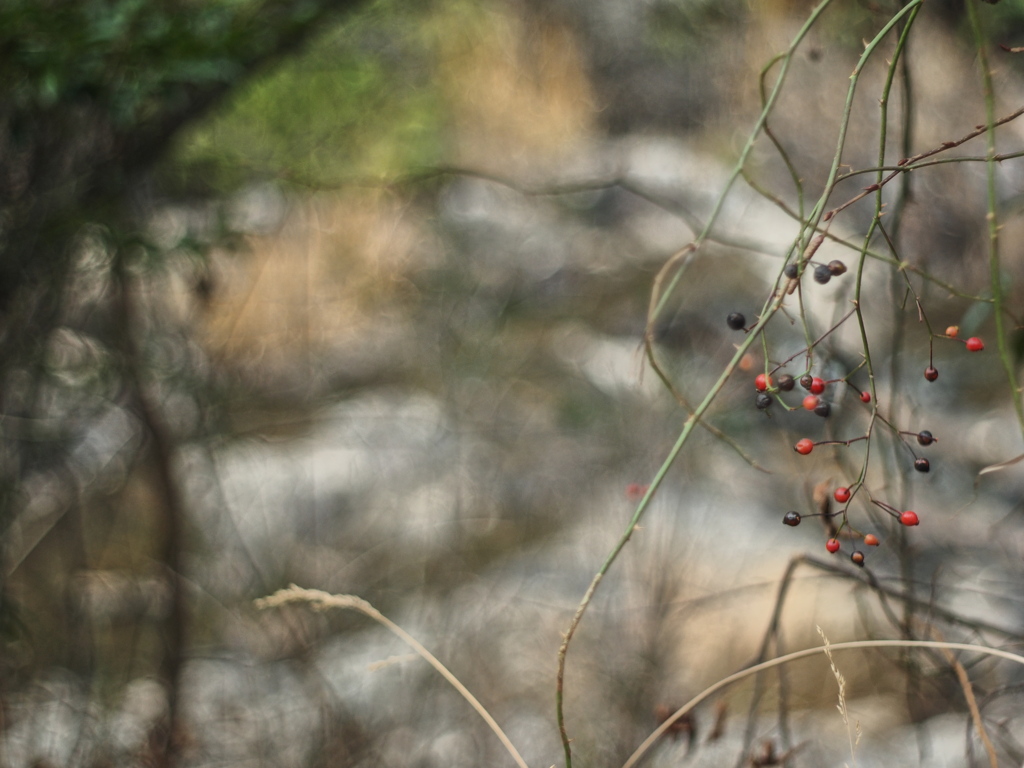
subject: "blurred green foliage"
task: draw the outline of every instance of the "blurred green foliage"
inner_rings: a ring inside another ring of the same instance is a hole
[[[445,110],[437,76],[436,40],[439,28],[450,21],[451,2],[412,6],[387,0],[373,4],[323,33],[307,50],[241,90],[219,113],[183,137],[173,161],[180,181],[195,189],[197,180],[219,193],[255,178],[284,178],[301,185],[331,185],[356,177],[392,175],[436,162],[441,155]]]

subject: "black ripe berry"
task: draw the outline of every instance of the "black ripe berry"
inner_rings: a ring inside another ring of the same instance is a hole
[[[795,382],[794,378],[788,374],[780,374],[777,384],[780,390],[789,392],[794,388]]]
[[[827,268],[832,275],[836,276],[844,274],[847,270],[846,264],[839,260],[833,260],[828,263]]]
[[[786,266],[784,270],[784,274],[787,278],[792,279],[796,279],[798,276],[798,265],[795,263],[791,263]]]
[[[926,430],[922,430],[917,436],[917,441],[920,445],[924,446],[928,446],[934,442],[934,438],[931,432]]]
[[[864,553],[855,550],[851,555],[851,561],[858,566],[863,567],[865,559]]]
[[[815,406],[814,411],[817,415],[824,418],[829,416],[831,412],[831,408],[828,402],[821,401]]]
[[[928,381],[933,382],[938,378],[939,374],[936,368],[930,366],[925,369],[924,376]]]
[[[746,324],[746,320],[743,314],[736,312],[728,314],[726,322],[730,329],[736,330],[740,330],[744,328]]]
[[[802,376],[799,380],[801,385],[804,389],[809,391],[813,383],[814,377],[809,373]]]
[[[759,393],[755,399],[755,404],[758,409],[764,410],[770,407],[772,403],[772,397],[765,393]]]
[[[930,464],[927,458],[917,458],[914,463],[914,468],[919,472],[926,473],[930,471]]]
[[[827,284],[830,280],[832,276],[832,273],[827,265],[818,265],[814,271],[814,280],[820,284]]]
[[[784,524],[794,527],[800,524],[801,520],[801,515],[795,511],[788,511],[784,516],[783,520]]]

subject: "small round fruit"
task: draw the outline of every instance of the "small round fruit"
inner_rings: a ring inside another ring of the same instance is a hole
[[[844,274],[847,270],[846,264],[839,260],[833,260],[828,263],[827,268],[832,275],[836,276]]]
[[[790,374],[781,374],[778,379],[777,385],[781,391],[791,391],[795,385],[795,380]]]
[[[863,567],[865,559],[865,555],[861,552],[856,550],[851,553],[851,560],[856,566]]]
[[[872,398],[870,392],[864,391],[859,394],[860,400],[864,403],[870,403]]]
[[[851,497],[851,493],[848,487],[840,487],[835,490],[834,495],[835,501],[844,505]]]
[[[971,337],[966,340],[965,344],[968,351],[977,352],[984,350],[984,342],[978,337]]]
[[[787,278],[791,279],[795,279],[798,277],[798,273],[799,269],[797,263],[791,263],[787,264],[784,270],[784,274]]]
[[[820,398],[815,395],[808,394],[810,395],[805,396],[802,402],[803,408],[809,411],[813,411],[817,407],[820,402]]]
[[[807,455],[811,453],[814,447],[814,442],[807,438],[803,438],[796,443],[794,447],[795,450],[802,455]]]
[[[914,469],[919,472],[926,473],[930,472],[930,462],[925,458],[917,458],[914,463]]]
[[[794,527],[800,524],[801,520],[801,515],[795,511],[789,511],[784,516],[783,521],[785,525]]]
[[[878,538],[875,534],[867,534],[864,538],[864,544],[870,546],[878,546],[880,542]]]
[[[820,284],[826,284],[831,280],[832,274],[827,265],[818,265],[814,271],[814,280]]]
[[[928,381],[933,382],[938,378],[939,374],[937,369],[932,366],[928,366],[924,372],[924,376]]]
[[[824,380],[818,377],[813,377],[809,390],[812,394],[821,395],[825,390],[826,384]]]
[[[921,445],[926,447],[931,444],[936,440],[931,432],[926,430],[923,430],[917,434],[917,442]]]
[[[755,405],[760,410],[764,410],[770,407],[772,403],[772,397],[765,393],[759,393],[755,399]]]
[[[959,331],[959,327],[955,325],[951,325],[946,328],[945,333],[946,336],[952,338],[957,338]]]
[[[915,526],[919,524],[919,518],[915,511],[908,510],[903,512],[902,512],[899,518],[900,523],[906,526]]]
[[[726,320],[728,327],[734,330],[740,330],[744,328],[746,324],[746,320],[743,314],[736,312],[729,314]]]
[[[834,554],[839,551],[841,545],[838,539],[832,538],[826,542],[826,547],[827,551]]]
[[[755,388],[760,392],[764,392],[772,385],[772,381],[770,377],[763,373],[760,373],[755,378]]]
[[[812,386],[814,379],[810,374],[804,374],[799,380],[802,387],[806,390],[810,390]]]
[[[823,401],[818,403],[814,409],[814,413],[822,418],[826,418],[830,415],[831,411],[831,407],[829,403]]]

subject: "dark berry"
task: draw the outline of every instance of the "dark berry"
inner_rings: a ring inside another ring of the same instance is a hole
[[[801,515],[795,511],[789,511],[784,516],[783,520],[784,524],[793,527],[799,525],[801,521]]]
[[[930,366],[925,369],[924,376],[928,381],[932,382],[938,379],[939,374],[936,368]]]
[[[840,487],[835,490],[834,495],[835,501],[844,505],[852,497],[849,488],[844,487]]]
[[[764,410],[770,407],[772,403],[772,397],[765,393],[759,393],[755,399],[755,404],[758,409]]]
[[[735,312],[728,315],[726,321],[729,328],[736,330],[740,330],[744,328],[746,324],[746,320],[743,314]]]
[[[971,337],[966,340],[965,344],[968,351],[975,352],[982,351],[984,348],[984,344],[981,338],[975,337]]]
[[[826,543],[826,547],[827,551],[834,554],[839,551],[841,545],[837,538],[830,538]]]
[[[832,274],[827,265],[818,265],[814,271],[814,280],[820,284],[826,284],[831,280]]]
[[[930,464],[927,458],[917,458],[914,463],[914,469],[919,472],[926,473],[930,471]]]
[[[832,275],[836,276],[844,274],[847,270],[846,264],[839,260],[833,260],[828,263],[827,268]]]
[[[814,442],[807,438],[803,438],[796,443],[794,447],[795,450],[802,455],[806,455],[811,453],[814,447]]]
[[[818,403],[814,409],[815,414],[819,416],[824,418],[829,416],[831,412],[831,408],[829,403],[823,401]]]
[[[787,264],[784,270],[784,274],[787,278],[792,279],[796,279],[798,276],[798,265],[795,263]]]
[[[777,386],[782,391],[791,391],[795,385],[795,380],[790,374],[781,374],[778,379]]]
[[[810,390],[813,383],[814,379],[810,374],[804,374],[799,380],[802,387],[807,390]]]
[[[936,440],[931,432],[926,430],[923,430],[917,434],[917,442],[921,445],[926,447],[931,444]]]
[[[865,559],[865,555],[861,552],[856,550],[851,553],[851,561],[859,567],[863,567]]]

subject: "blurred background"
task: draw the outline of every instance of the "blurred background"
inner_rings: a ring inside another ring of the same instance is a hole
[[[554,707],[556,652],[578,602],[676,439],[688,413],[645,363],[642,347],[652,284],[663,264],[701,231],[761,111],[761,68],[789,45],[814,6],[802,0],[366,0],[6,0],[0,8],[0,510],[3,564],[0,618],[0,764],[7,766],[511,766],[502,746],[450,686],[386,630],[357,614],[255,609],[252,601],[291,583],[365,598],[430,648],[494,715],[531,766],[562,760]],[[927,167],[885,188],[895,255],[876,237],[861,292],[880,411],[900,431],[930,430],[939,441],[926,449],[878,427],[865,480],[874,497],[919,513],[923,524],[907,533],[860,496],[850,508],[856,526],[881,538],[863,570],[823,548],[828,532],[814,518],[787,529],[783,514],[827,510],[832,489],[858,479],[866,443],[794,454],[797,438],[849,440],[868,429],[865,370],[830,390],[831,416],[754,407],[753,375],[806,347],[802,315],[816,338],[849,311],[856,269],[822,287],[808,279],[741,364],[681,455],[583,621],[568,655],[565,719],[579,766],[619,765],[668,712],[747,663],[829,639],[940,638],[1020,649],[1024,628],[1024,463],[978,478],[978,470],[1024,451],[992,312],[984,162]],[[853,758],[834,676],[822,657],[728,688],[652,749],[649,765],[989,765],[979,720],[1001,765],[1024,762],[1023,673],[1006,662],[937,653],[837,652],[851,718],[862,729]],[[693,405],[709,391],[744,337],[724,321],[738,311],[752,324],[774,287],[799,226],[790,214],[823,190],[854,64],[901,3],[834,0],[797,49],[769,125],[779,145],[760,138],[713,231],[655,322],[655,351],[678,391]],[[964,4],[932,0],[916,19],[889,103],[888,162],[958,139],[985,122],[985,90]],[[1019,367],[1024,165],[1010,157],[996,168],[1009,367]],[[1024,1],[977,6],[996,83],[995,116],[1019,109],[1024,79],[1014,47],[1024,45]],[[881,95],[895,41],[889,37],[865,70],[852,107],[844,164],[855,170],[877,165]],[[864,360],[860,331],[846,323],[818,348],[815,374],[843,379]],[[936,383],[923,380],[930,342],[915,297],[937,334],[949,324],[987,340],[986,352],[969,356],[958,342],[935,339]],[[838,216],[831,232],[859,246],[875,210],[871,199]],[[998,152],[1019,152],[1024,132],[1014,121],[999,129]],[[858,251],[828,242],[816,258],[858,265]],[[875,177],[842,182],[829,205],[845,202]],[[946,154],[984,157],[984,136]],[[913,450],[931,459],[930,473],[913,472]]]

